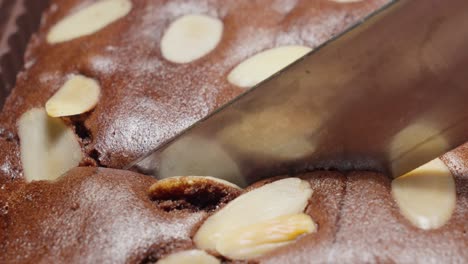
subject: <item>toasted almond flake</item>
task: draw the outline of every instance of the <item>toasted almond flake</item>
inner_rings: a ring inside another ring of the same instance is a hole
[[[198,248],[216,250],[218,246],[228,235],[247,228],[258,223],[262,223],[286,215],[298,214],[303,212],[312,193],[310,186],[307,182],[297,178],[287,178],[270,183],[246,193],[240,196],[229,203],[219,211],[207,219],[199,229],[194,237],[194,241]]]
[[[77,166],[82,158],[81,148],[72,130],[65,125],[59,118],[48,117],[44,109],[35,108],[30,110],[22,115],[18,122],[18,130],[20,141],[21,160],[23,167],[25,177],[27,181],[40,180],[53,180],[69,170]]]
[[[211,182],[219,184],[224,185],[231,188],[240,189],[240,187],[236,185],[225,180],[209,176],[175,176],[170,178],[161,179],[151,186],[149,191],[150,193],[155,192],[160,189],[167,189],[176,188],[181,185],[193,185],[199,182]]]
[[[234,230],[227,234],[220,240],[216,247],[217,251],[221,254],[232,259],[249,259],[257,257],[276,248],[286,245],[293,242],[300,236],[306,234],[311,233],[316,231],[316,225],[309,215],[301,213],[299,214],[285,215],[261,222],[260,222]]]
[[[248,88],[252,87],[276,73],[293,62],[311,51],[311,48],[303,46],[282,46],[261,52],[245,60],[235,67],[228,75],[228,81],[232,84],[244,88]]]
[[[318,124],[320,124],[320,115],[307,110],[298,110],[278,105],[270,108],[259,111],[243,113],[239,113],[242,117],[224,127],[217,136],[220,142],[229,147],[230,150],[240,153],[240,155],[251,155],[266,156],[280,160],[293,160],[302,158],[313,153],[316,149],[316,144],[311,138],[306,136],[306,132],[310,131],[311,134],[318,129]]]
[[[402,130],[392,139],[389,151],[392,162],[392,172],[394,176],[399,176],[403,173],[413,168],[412,166],[415,160],[429,160],[432,158],[442,154],[450,149],[450,145],[447,140],[442,134],[440,129],[438,129],[432,125],[422,122],[415,122]],[[415,142],[424,142],[419,144],[415,147]]]
[[[67,41],[84,36],[90,35],[102,29],[110,24],[127,15],[130,11],[132,7],[132,2],[129,0],[100,0],[80,10],[79,11],[64,18],[52,27],[47,36],[47,41],[52,44],[59,43]]]
[[[239,181],[242,179],[240,169],[235,160],[226,152],[224,148],[215,141],[196,136],[185,137],[163,151],[161,155],[160,166],[160,178],[166,178],[181,175],[212,175],[218,178],[243,186],[246,183]],[[193,159],[194,155],[198,155],[199,159]],[[202,149],[202,155],[199,154]]]
[[[46,102],[46,110],[49,116],[54,117],[61,117],[81,114],[91,110],[97,105],[100,95],[100,87],[96,80],[80,75],[74,75]]]
[[[392,181],[392,194],[402,213],[413,225],[422,229],[436,229],[448,222],[452,215],[456,204],[456,197],[455,182],[451,173],[445,164],[439,158],[434,160]]]
[[[161,43],[161,51],[164,58],[175,63],[188,63],[203,57],[216,48],[221,39],[223,31],[223,23],[219,19],[203,15],[186,15],[176,20],[169,25],[162,38]]]

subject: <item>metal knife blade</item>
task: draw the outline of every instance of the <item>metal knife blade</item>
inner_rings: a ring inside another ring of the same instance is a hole
[[[340,36],[324,44],[275,75],[261,83],[146,156],[131,165],[132,169],[161,178],[180,175],[209,175],[228,180],[243,186],[265,177],[313,169],[360,170],[375,170],[395,176],[402,175],[468,140],[468,6],[468,0],[402,0],[392,2]]]

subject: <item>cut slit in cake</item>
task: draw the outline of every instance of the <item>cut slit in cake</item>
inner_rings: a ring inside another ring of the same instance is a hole
[[[419,205],[407,204],[392,187],[391,180],[379,174],[367,172],[342,173],[321,171],[297,175],[290,179],[275,178],[259,182],[244,190],[210,178],[184,177],[158,181],[140,174],[118,170],[179,132],[243,91],[348,27],[386,2],[382,0],[344,1],[319,0],[239,1],[62,0],[53,2],[43,15],[40,29],[30,42],[25,57],[26,64],[0,115],[0,144],[5,151],[1,154],[0,201],[0,262],[107,262],[182,263],[187,255],[209,263],[224,261],[243,261],[289,263],[326,262],[441,262],[460,263],[468,261],[467,244],[468,192],[464,168],[468,167],[465,146],[445,155],[432,170],[439,171],[449,182],[442,192],[453,198],[434,210],[418,211]],[[439,225],[425,229],[412,216],[435,220]],[[421,184],[410,181],[397,183],[405,187]],[[213,239],[203,229],[217,230]],[[414,195],[411,188],[403,195]],[[281,205],[287,198],[289,206]],[[266,72],[254,72],[257,67]]]

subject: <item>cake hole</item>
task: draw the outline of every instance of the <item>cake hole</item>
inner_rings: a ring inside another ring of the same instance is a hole
[[[181,177],[177,177],[169,178],[159,181],[152,186],[149,191],[149,195],[158,207],[167,212],[177,210],[202,211],[212,211],[234,199],[243,191],[236,186],[220,180],[209,177],[183,176]]]
[[[107,167],[102,164],[101,165],[100,159],[101,155],[99,151],[95,149],[93,149],[88,152],[88,154],[89,158],[93,160],[96,165],[96,166],[101,167]]]
[[[2,207],[2,210],[0,211],[4,211],[2,213],[3,215],[7,215],[9,211],[9,206],[10,205],[6,204]]]
[[[18,142],[19,140],[17,136],[14,133],[3,127],[0,127],[0,137],[4,139],[8,142]]]
[[[92,139],[90,130],[85,126],[84,121],[81,121],[81,120],[77,122],[74,122],[75,126],[75,131],[77,135],[77,136],[81,138],[84,145],[89,145],[87,144],[91,143]]]

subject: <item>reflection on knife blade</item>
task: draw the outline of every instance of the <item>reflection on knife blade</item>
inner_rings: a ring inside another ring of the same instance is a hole
[[[400,175],[434,158],[468,139],[468,105],[464,102],[468,95],[467,81],[468,63],[468,52],[463,52],[468,45],[468,1],[454,0],[446,3],[437,0],[394,1],[393,2],[341,36],[325,44],[267,80],[261,83],[152,153],[135,163],[134,169],[161,178],[177,175],[209,175],[225,179],[243,185],[274,174],[285,173],[317,168],[348,170],[375,170],[395,175]]]

